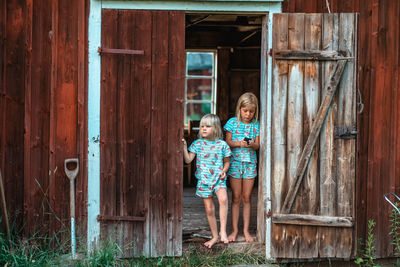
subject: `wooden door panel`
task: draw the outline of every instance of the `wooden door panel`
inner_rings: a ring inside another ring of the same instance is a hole
[[[354,241],[353,237],[355,161],[355,139],[351,137],[347,139],[335,138],[335,131],[342,126],[356,126],[355,92],[356,84],[356,28],[357,16],[353,14],[275,14],[273,25],[273,57],[271,157],[272,197],[272,256],[278,258],[311,258],[326,257],[349,258],[354,252]]]
[[[101,58],[102,62],[101,79],[101,182],[101,213],[98,218],[101,223],[101,239],[111,238],[118,243],[123,250],[123,256],[128,257],[141,255],[152,256],[176,256],[181,254],[182,195],[181,191],[182,167],[181,140],[183,120],[184,56],[184,12],[120,10],[111,10],[103,9],[102,14],[102,37]]]

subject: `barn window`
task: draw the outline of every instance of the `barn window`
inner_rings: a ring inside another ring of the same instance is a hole
[[[203,115],[216,112],[216,51],[212,50],[191,50],[186,52],[186,70],[185,93],[185,115],[184,122],[187,126],[189,120],[195,121],[200,120]]]

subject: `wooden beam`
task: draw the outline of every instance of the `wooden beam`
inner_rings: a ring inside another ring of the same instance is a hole
[[[283,205],[281,211],[284,215],[289,213],[292,207],[297,193],[302,180],[310,158],[315,144],[320,132],[321,128],[326,116],[330,105],[337,88],[339,81],[345,67],[347,60],[341,60],[337,62],[335,70],[330,79],[325,86],[326,95],[322,102],[317,114],[309,136],[303,150],[299,161],[296,170],[295,175],[289,189]]]
[[[304,50],[300,51],[290,50],[272,50],[272,52],[274,59],[279,60],[343,60],[354,59],[351,57],[346,57],[347,53],[344,51],[338,51],[332,50],[328,51],[320,50]]]
[[[352,217],[344,217],[322,216],[315,215],[295,214],[274,214],[272,217],[272,222],[278,224],[284,224],[301,225],[318,226],[341,227],[353,227],[354,223]]]
[[[102,215],[98,215],[97,217],[97,221],[128,221],[139,222],[139,221],[143,222],[145,221],[145,217],[133,216],[120,216]]]
[[[121,54],[138,55],[144,55],[144,50],[137,50],[123,49],[119,49],[103,48],[99,47],[98,49],[98,53],[103,54]]]

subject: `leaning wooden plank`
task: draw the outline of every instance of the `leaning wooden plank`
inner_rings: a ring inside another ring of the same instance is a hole
[[[347,57],[346,51],[326,50],[301,50],[303,51],[295,50],[273,50],[273,55],[275,60],[281,59],[286,60],[313,60],[317,61],[326,60],[332,61],[333,60],[338,60],[353,59],[349,57]]]
[[[272,222],[279,224],[307,225],[314,226],[319,226],[342,227],[352,227],[354,224],[352,217],[344,217],[322,216],[315,215],[295,214],[276,214],[272,216]]]
[[[335,71],[331,77],[330,81],[326,84],[327,93],[318,111],[315,122],[311,130],[310,135],[307,141],[302,153],[297,167],[295,176],[291,184],[287,195],[282,208],[282,213],[289,213],[292,207],[306,168],[308,163],[323,122],[326,116],[329,107],[343,71],[345,65],[347,61],[345,60],[340,60],[337,64]]]

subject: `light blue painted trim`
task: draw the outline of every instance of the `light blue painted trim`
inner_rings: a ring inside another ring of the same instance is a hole
[[[101,65],[100,56],[97,51],[97,49],[101,43],[101,3],[97,1],[91,1],[90,6],[88,37],[88,59],[89,63],[88,70],[88,152],[88,208],[87,231],[87,244],[88,254],[92,251],[93,248],[97,247],[100,235],[100,225],[96,218],[100,213],[100,126],[100,77]]]
[[[266,191],[266,202],[265,213],[272,209],[271,202],[271,139],[272,119],[271,115],[272,109],[272,57],[267,50],[267,55],[268,60],[267,65],[267,79],[266,98],[262,104],[264,104],[266,109],[266,113],[265,138],[266,144],[264,152],[265,166],[265,171],[263,175],[266,179],[264,188]],[[271,221],[271,217],[266,219],[265,243],[266,245],[266,258],[273,261],[271,247],[272,236]],[[282,12],[281,4],[273,6],[269,13],[268,30],[268,50],[272,48],[273,24],[273,14]]]
[[[271,9],[275,9],[277,6],[281,7],[281,2],[264,1],[260,2],[253,1],[249,2],[243,1],[219,1],[215,2],[205,1],[122,1],[120,0],[116,1],[111,0],[107,1],[102,1],[102,7],[109,9],[130,9],[163,10],[181,10],[189,12],[238,12],[242,13],[251,12],[262,13]],[[90,1],[99,3],[98,0],[94,0]]]

